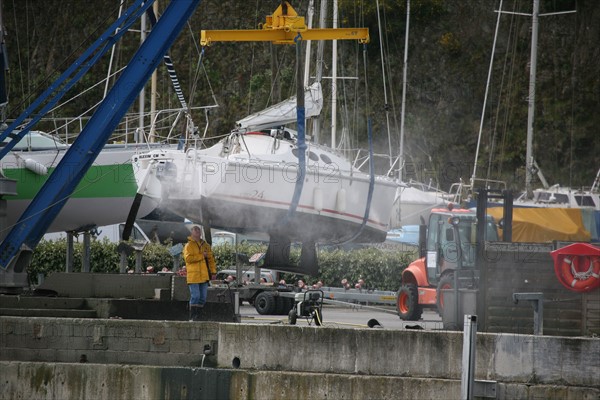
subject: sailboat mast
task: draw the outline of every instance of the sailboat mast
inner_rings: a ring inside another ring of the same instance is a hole
[[[382,75],[384,98],[384,105],[386,118],[386,122],[388,137],[388,142],[390,154],[390,168],[392,165],[392,150],[390,128],[389,110],[387,93],[386,76],[385,60],[384,51],[384,44],[382,34],[382,23],[380,18],[380,14],[379,1],[376,1],[377,14],[377,18],[379,30],[380,49],[381,57],[382,71]]]
[[[322,72],[324,60],[323,59],[325,41],[320,39],[317,45],[316,74],[315,82],[322,82]],[[326,24],[327,8],[328,0],[322,0],[320,9],[319,18],[319,28],[324,29]],[[313,118],[313,127],[312,131],[314,143],[320,143],[320,126],[318,118]]]
[[[150,113],[150,129],[148,137],[150,142],[153,143],[156,141],[155,134],[156,136],[156,128],[154,123],[156,115],[156,102],[157,80],[157,69],[152,74],[151,78]],[[153,7],[154,15],[157,16],[158,14],[158,0],[154,0]]]
[[[311,40],[306,40],[305,58],[304,81],[306,85],[310,78],[310,62],[312,42]],[[308,7],[307,21],[307,25],[308,29],[312,28],[314,12],[314,0],[310,0]]]
[[[143,86],[139,95],[138,101],[139,101],[138,105],[139,109],[139,121],[138,125],[139,125],[137,138],[136,142],[140,143],[144,143],[145,141],[143,129],[144,125],[145,96],[145,89]],[[144,42],[146,38],[146,14],[144,13],[141,17],[140,27],[141,33],[140,39],[140,43]]]
[[[536,79],[537,57],[537,50],[539,18],[539,0],[534,0],[533,4],[532,21],[532,34],[531,45],[530,68],[529,93],[528,100],[528,113],[527,128],[526,151],[526,160],[525,183],[526,197],[529,199],[533,198],[532,184],[533,170],[533,126],[535,110],[535,93]]]
[[[405,115],[406,96],[407,76],[408,43],[409,37],[410,4],[410,0],[407,0],[406,26],[405,35],[405,46],[404,50],[403,71],[403,83],[401,107],[400,141],[399,154],[399,180],[402,181],[403,180],[404,158],[404,137]]]
[[[475,182],[477,170],[477,165],[479,154],[483,129],[483,125],[485,117],[485,111],[487,106],[487,102],[490,84],[493,68],[493,64],[497,40],[500,23],[500,19],[502,14],[502,7],[503,1],[501,0],[499,4],[498,14],[492,48],[485,91],[483,104],[479,128],[478,137],[475,156],[474,162],[473,171],[470,182],[471,190],[475,189]],[[489,177],[489,169],[488,171],[488,179]]]
[[[331,103],[332,107],[331,118],[331,148],[335,149],[337,145],[336,141],[337,119],[337,40],[332,40],[332,90]],[[333,30],[338,28],[338,0],[333,0]]]

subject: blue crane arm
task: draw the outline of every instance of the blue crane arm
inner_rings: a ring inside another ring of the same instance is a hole
[[[131,60],[114,86],[107,95],[73,144],[56,167],[52,177],[46,182],[15,225],[0,245],[0,268],[5,269],[12,265],[21,265],[20,261],[29,258],[33,250],[92,164],[116,127],[139,93],[200,2],[200,0],[172,0],[156,25]]]

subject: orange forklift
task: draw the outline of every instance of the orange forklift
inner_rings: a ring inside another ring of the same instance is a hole
[[[512,198],[509,192],[503,192],[502,196],[489,194],[487,190],[479,190],[478,195],[477,212],[468,209],[454,208],[452,202],[445,208],[432,209],[428,224],[421,224],[419,245],[421,257],[410,264],[402,273],[402,285],[397,294],[397,313],[402,320],[415,321],[420,320],[424,308],[436,308],[441,316],[444,305],[443,290],[456,288],[476,289],[479,278],[479,268],[476,260],[482,253],[483,241],[499,241],[496,222],[486,215],[487,199],[491,197],[502,197],[504,201],[504,218],[499,225],[503,226],[505,221],[512,221]],[[505,241],[510,241],[511,227],[510,222],[504,227],[503,236]]]

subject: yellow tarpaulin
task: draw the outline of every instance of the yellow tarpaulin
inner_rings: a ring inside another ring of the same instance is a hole
[[[513,208],[513,228],[512,238],[513,242],[530,242],[537,243],[550,242],[555,240],[562,241],[578,241],[589,242],[591,238],[590,232],[585,229],[582,218],[581,210],[577,209],[555,208]],[[488,214],[498,221],[502,218],[502,207],[494,207],[487,210]]]

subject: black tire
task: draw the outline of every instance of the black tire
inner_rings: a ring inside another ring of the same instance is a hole
[[[290,325],[295,325],[297,321],[297,313],[295,309],[293,309],[289,311],[288,316],[288,320]]]
[[[259,314],[264,315],[273,314],[275,310],[276,304],[275,298],[272,293],[265,291],[258,294],[255,299],[254,304],[255,308]]]
[[[436,299],[437,312],[440,316],[443,314],[444,302],[443,294],[442,289],[454,289],[454,279],[453,274],[447,274],[442,276],[437,286]]]
[[[418,287],[414,284],[405,284],[399,289],[397,297],[397,309],[399,317],[404,320],[413,321],[417,321],[421,318],[423,310],[421,306],[418,303]]]
[[[323,323],[322,313],[320,309],[319,308],[315,308],[312,315],[314,322],[316,326],[321,326]]]

